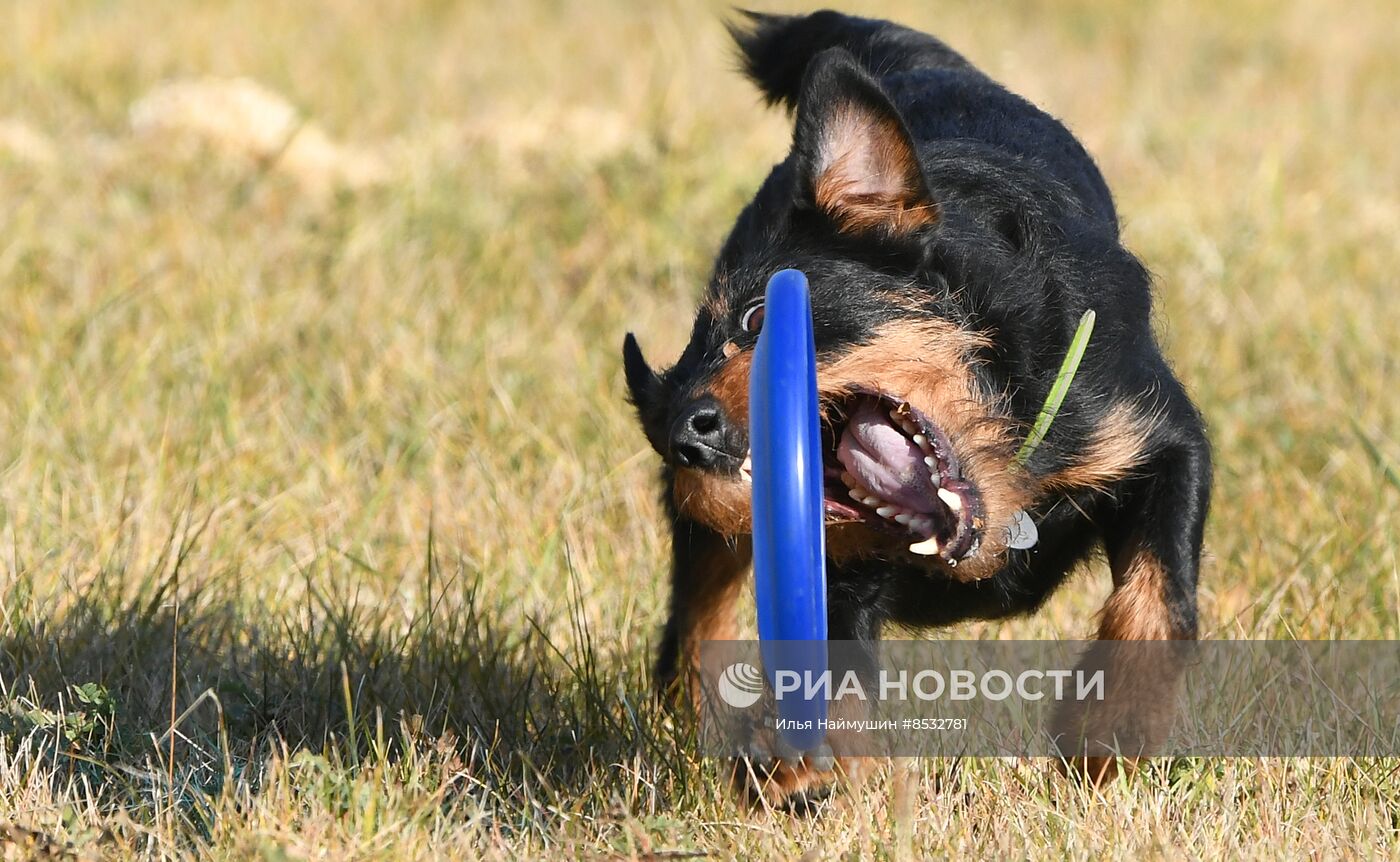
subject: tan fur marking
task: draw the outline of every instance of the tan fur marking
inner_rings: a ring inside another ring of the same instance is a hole
[[[713,396],[721,405],[731,421],[747,426],[750,376],[753,357],[753,350],[742,350],[730,357],[719,370],[709,378],[697,396],[707,393]]]
[[[924,198],[922,175],[914,154],[898,124],[888,119],[876,118],[851,106],[834,114],[827,124],[821,146],[823,161],[819,167],[814,189],[815,199],[819,207],[847,230],[860,231],[883,227],[897,233],[905,233],[938,221],[938,207]]]
[[[737,477],[726,477],[687,468],[675,470],[673,485],[674,498],[679,510],[688,517],[708,526],[726,536],[737,536],[749,533],[752,529],[750,486]]]
[[[730,312],[726,287],[729,281],[727,273],[721,271],[716,273],[712,284],[705,292],[701,300],[701,307],[708,310],[713,320],[722,320],[727,317]]]
[[[1101,612],[1099,638],[1107,640],[1166,640],[1175,639],[1165,592],[1167,576],[1161,564],[1152,553],[1134,544],[1113,566],[1115,588]]]
[[[700,570],[695,573],[695,583],[690,591],[685,624],[691,640],[696,642],[708,640],[735,640],[738,635],[738,623],[735,606],[741,592],[749,555],[728,549],[726,553],[709,555]]]
[[[723,320],[729,313],[727,299],[722,292],[712,290],[707,291],[701,302],[702,307],[709,311],[712,318],[716,320]]]
[[[1071,466],[1044,477],[1041,484],[1046,491],[1065,491],[1087,488],[1107,490],[1117,482],[1132,475],[1146,460],[1149,441],[1155,422],[1124,402],[1113,406],[1098,427],[1081,457]]]
[[[734,640],[739,637],[737,606],[751,559],[749,547],[744,543],[736,547],[726,545],[706,552],[697,560],[692,561],[688,582],[676,586],[683,591],[684,601],[678,621],[680,645],[680,672],[687,681],[686,686],[692,708],[698,710],[700,706],[700,648],[703,641]]]

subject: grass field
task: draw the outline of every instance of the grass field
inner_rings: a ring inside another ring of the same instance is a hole
[[[645,666],[663,614],[666,552],[649,452],[624,402],[618,344],[631,328],[658,360],[678,353],[714,250],[738,209],[787,146],[787,125],[734,73],[718,4],[355,2],[7,1],[0,5],[0,836],[7,858],[689,858],[885,858],[1400,857],[1400,765],[1392,761],[1182,761],[1096,791],[1057,780],[1045,762],[927,762],[878,779],[817,820],[744,811],[648,698]],[[1392,2],[907,2],[857,8],[929,29],[1070,124],[1097,157],[1119,197],[1128,241],[1158,276],[1160,331],[1211,425],[1219,472],[1202,589],[1204,634],[1224,638],[1400,638],[1400,358],[1400,111],[1400,16]],[[1084,637],[1108,589],[1107,571],[1093,566],[1035,619],[959,630],[969,637]],[[217,101],[242,76],[296,108],[280,120]],[[142,100],[170,81],[204,81],[181,97]]]

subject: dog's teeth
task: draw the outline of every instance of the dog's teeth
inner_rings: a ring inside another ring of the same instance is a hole
[[[902,525],[908,526],[912,523],[913,516],[907,513],[901,513],[894,516],[894,520]]]
[[[936,460],[931,456],[925,456],[924,461],[929,471],[931,485],[936,489],[941,488],[941,475]]]
[[[963,507],[962,499],[954,492],[945,488],[938,489],[938,497],[947,507],[955,513],[960,513]]]
[[[930,556],[937,555],[939,551],[939,544],[936,537],[931,537],[926,540],[910,545],[908,550],[913,553],[926,556]]]
[[[849,491],[849,496],[858,502],[864,503],[865,499],[864,490],[857,488],[851,488]]]
[[[905,433],[911,435],[917,434],[918,428],[908,421],[901,420],[899,424]]]
[[[873,496],[867,496],[862,499],[862,501],[865,505],[874,507],[879,505],[883,502],[880,498]]]
[[[926,446],[927,442],[927,438],[922,434],[915,433],[912,438],[915,443],[922,448]]]
[[[889,518],[902,511],[896,507],[892,506],[882,506],[876,509],[876,513],[883,518]]]

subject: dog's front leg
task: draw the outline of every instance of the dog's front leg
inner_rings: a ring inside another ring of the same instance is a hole
[[[1119,764],[1131,767],[1138,754],[1149,754],[1160,747],[1172,727],[1184,653],[1179,642],[1194,641],[1198,633],[1196,591],[1204,525],[1209,502],[1211,469],[1208,449],[1202,436],[1159,451],[1142,477],[1124,485],[1117,514],[1104,534],[1115,587],[1100,614],[1099,641],[1084,657],[1080,666],[1104,671],[1104,699],[1063,709],[1057,717],[1054,733],[1071,767],[1097,782],[1113,777]],[[1160,642],[1135,646],[1120,642]]]
[[[699,651],[703,640],[734,640],[738,635],[736,606],[751,559],[751,543],[747,537],[727,538],[704,526],[683,517],[672,517],[673,545],[670,614],[663,632],[654,669],[654,682],[660,696],[672,700],[684,694],[693,709],[700,708]]]
[[[829,795],[840,781],[853,786],[866,779],[878,760],[861,752],[865,746],[860,735],[850,731],[828,732],[825,748],[817,752],[788,752],[773,729],[757,726],[751,745],[753,756],[735,761],[734,781],[750,801],[789,811],[806,812]],[[864,691],[874,691],[879,668],[878,639],[884,622],[879,595],[885,580],[872,570],[828,562],[828,639],[845,642],[840,649],[832,650],[829,669],[834,682],[853,672],[859,676]],[[857,698],[845,697],[829,704],[829,717],[855,721],[868,716],[867,705]]]

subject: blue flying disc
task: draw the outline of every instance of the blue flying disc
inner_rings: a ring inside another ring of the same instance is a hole
[[[812,313],[807,278],[797,270],[785,269],[772,276],[766,289],[763,321],[751,370],[749,420],[752,469],[753,552],[758,627],[765,669],[770,685],[774,685],[780,671],[796,671],[805,680],[825,672],[827,665],[827,618],[823,520],[824,494]],[[810,751],[823,741],[826,698],[790,692],[776,701],[784,740],[801,751]]]

